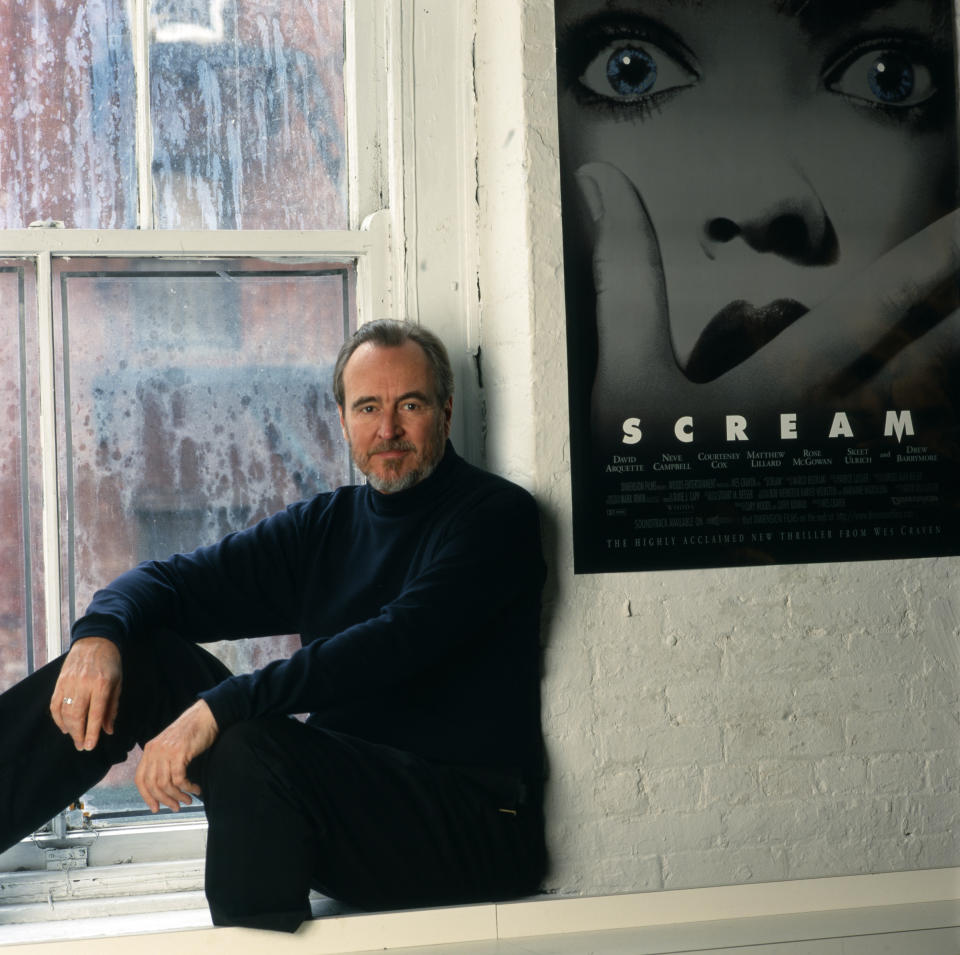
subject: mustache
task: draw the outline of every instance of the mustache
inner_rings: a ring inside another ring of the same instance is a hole
[[[706,383],[718,377],[748,358],[790,325],[809,311],[808,307],[795,300],[785,298],[776,300],[765,306],[757,307],[743,300],[734,301],[726,306],[714,316],[703,330],[692,350],[685,372],[689,379],[697,383]]]
[[[369,455],[386,452],[401,451],[407,451],[416,452],[416,446],[411,442],[400,439],[393,439],[384,441],[370,449]]]

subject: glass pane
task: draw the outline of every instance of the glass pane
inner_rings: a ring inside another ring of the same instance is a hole
[[[23,228],[35,220],[54,219],[76,228],[130,228],[136,226],[137,198],[135,151],[135,87],[126,0],[100,0],[84,3],[65,3],[61,0],[13,0],[0,5],[0,131],[0,228]]]
[[[343,1],[333,0],[151,0],[150,80],[154,151],[154,216],[160,228],[248,229],[285,228],[341,229],[347,227],[343,70]]]
[[[332,390],[332,371],[336,353],[351,325],[353,264],[288,264],[247,260],[189,262],[84,260],[80,270],[76,259],[55,262],[55,309],[59,317],[58,365],[62,364],[62,494],[70,516],[63,554],[65,611],[72,618],[85,607],[94,590],[136,562],[215,541],[228,532],[248,525],[292,502],[349,481],[349,458],[343,446]],[[251,669],[299,644],[290,637],[220,645],[220,654],[235,672]],[[126,774],[115,771],[109,781],[120,793],[102,788],[91,798],[95,806],[143,807]]]
[[[0,417],[0,691],[7,689],[45,661],[42,620],[43,610],[41,580],[42,558],[40,535],[40,479],[36,338],[36,291],[34,264],[0,259],[0,320],[4,332],[0,336],[0,388],[4,412]]]

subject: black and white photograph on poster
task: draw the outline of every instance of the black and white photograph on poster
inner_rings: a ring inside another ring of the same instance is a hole
[[[583,573],[960,554],[957,493],[960,488],[960,348],[955,21],[951,0],[556,0],[558,88],[576,572]]]

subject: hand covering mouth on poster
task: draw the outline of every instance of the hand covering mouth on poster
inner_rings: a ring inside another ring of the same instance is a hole
[[[792,300],[777,300],[763,309],[733,302],[708,321],[683,368],[677,361],[671,340],[661,271],[638,268],[636,263],[656,260],[656,238],[638,193],[622,173],[610,164],[594,163],[583,166],[577,174],[592,217],[597,360],[591,400],[595,445],[612,451],[620,440],[623,417],[636,414],[652,421],[681,413],[780,412],[837,407],[847,411],[876,407],[879,395],[908,408],[930,403],[930,355],[956,355],[959,315],[954,312],[960,211],[950,213],[887,253],[814,309]]]
[[[557,0],[557,62],[576,550],[589,536],[601,550],[615,537],[622,550],[629,530],[646,522],[681,525],[679,503],[653,511],[663,491],[610,477],[614,457],[628,453],[634,477],[671,454],[692,479],[703,471],[692,451],[714,450],[744,464],[748,447],[784,464],[764,480],[789,479],[793,456],[807,450],[803,481],[822,480],[832,487],[831,461],[857,459],[879,469],[881,460],[924,461],[926,452],[954,462],[957,472],[944,485],[960,486],[960,319],[958,311],[957,139],[953,5],[949,0],[784,0],[618,0]],[[702,520],[737,523],[742,513],[698,504]],[[733,437],[724,421],[734,414],[750,423]],[[890,514],[892,494],[871,504],[876,514]],[[829,498],[841,512],[850,502],[839,489]],[[796,429],[788,436],[781,426],[784,414],[795,415]],[[895,472],[866,472],[871,488]],[[890,413],[909,425],[890,437]],[[630,569],[630,553],[616,557],[617,569]],[[911,456],[899,446],[907,436],[916,443]],[[795,511],[816,511],[797,495]],[[811,458],[823,461],[822,475],[811,471]],[[788,558],[766,554],[742,562]]]

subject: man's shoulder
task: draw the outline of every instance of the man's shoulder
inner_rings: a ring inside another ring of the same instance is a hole
[[[338,510],[350,506],[360,488],[355,485],[344,485],[331,490],[326,490],[288,504],[275,516],[290,521],[297,525],[308,525],[329,516]]]
[[[363,484],[343,484],[333,489],[319,492],[312,496],[288,506],[288,511],[291,507],[306,515],[320,515],[335,509],[354,506],[362,500],[367,491],[367,486]]]
[[[473,506],[486,502],[493,507],[524,509],[536,509],[536,504],[533,495],[523,487],[503,476],[480,467],[458,458],[455,484],[460,500]]]

